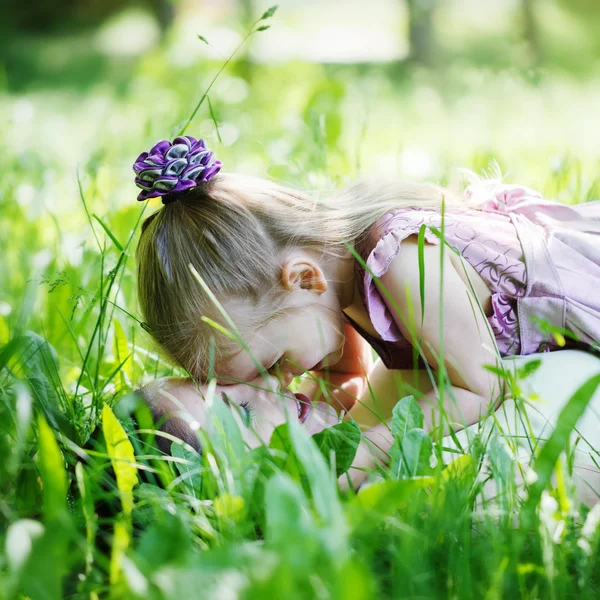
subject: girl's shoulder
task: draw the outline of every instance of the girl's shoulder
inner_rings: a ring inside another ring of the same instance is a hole
[[[541,195],[525,187],[500,184],[493,186],[484,181],[488,189],[473,186],[466,191],[477,195],[473,198],[478,204],[468,201],[463,205],[453,205],[446,207],[424,207],[412,206],[395,209],[381,216],[369,229],[357,249],[367,268],[357,265],[365,278],[365,286],[370,286],[372,277],[379,278],[387,271],[391,263],[401,252],[402,244],[408,237],[421,235],[428,244],[439,245],[442,239],[460,253],[463,258],[477,270],[493,291],[502,291],[513,295],[517,294],[525,281],[525,267],[522,248],[510,207],[515,209],[520,203],[543,202]],[[509,278],[502,276],[507,273],[511,274]]]
[[[447,242],[456,247],[462,247],[467,243],[477,240],[481,242],[513,246],[517,239],[515,229],[512,223],[511,212],[519,211],[521,207],[533,203],[546,202],[538,192],[524,186],[505,184],[489,181],[481,181],[469,186],[465,192],[465,200],[463,204],[455,203],[437,207],[405,206],[390,211],[378,218],[367,231],[360,246],[360,253],[365,259],[377,248],[381,252],[387,247],[393,252],[401,241],[422,231],[425,239],[428,243],[439,244],[442,235]]]

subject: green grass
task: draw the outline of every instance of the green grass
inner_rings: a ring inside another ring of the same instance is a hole
[[[598,381],[591,381],[569,403],[557,429],[531,466],[538,476],[524,503],[511,482],[509,438],[476,436],[449,469],[440,461],[431,468],[418,415],[397,409],[397,446],[415,461],[381,470],[382,480],[358,495],[338,493],[335,474],[351,460],[357,432],[347,424],[334,436],[311,440],[297,427],[282,428],[269,447],[246,453],[235,427],[216,404],[214,417],[227,434],[204,433],[202,456],[175,444],[172,459],[155,455],[150,420],[130,392],[140,380],[179,372],[164,362],[138,321],[133,256],[140,219],[160,205],[137,204],[130,163],[149,143],[177,132],[221,65],[209,63],[173,68],[163,48],[135,62],[119,66],[86,90],[34,89],[17,97],[4,90],[0,104],[0,142],[3,167],[0,190],[2,268],[0,278],[0,598],[343,598],[597,598],[600,593],[599,537],[585,508],[574,503],[569,464],[563,453],[573,426]],[[513,181],[523,182],[567,203],[598,198],[600,143],[593,135],[600,93],[599,79],[576,82],[556,73],[542,72],[535,82],[513,70],[497,72],[463,66],[436,72],[298,64],[260,67],[233,60],[211,90],[210,103],[203,104],[186,133],[207,137],[228,168],[268,175],[308,189],[331,189],[362,172],[394,173],[449,182],[456,166],[483,169],[495,158]],[[491,476],[505,492],[497,510],[483,500],[479,474],[484,449],[492,462]],[[543,509],[551,496],[557,499],[557,509],[549,517]],[[233,87],[247,94],[242,102],[230,101]],[[562,477],[550,479],[558,460]]]

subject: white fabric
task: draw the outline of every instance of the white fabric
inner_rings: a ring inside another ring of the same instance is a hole
[[[533,463],[530,438],[538,439],[540,447],[549,436],[564,406],[581,385],[594,376],[600,374],[600,358],[588,353],[577,350],[566,350],[525,356],[517,356],[504,359],[505,368],[516,369],[533,360],[541,360],[541,366],[532,374],[518,383],[526,402],[505,400],[493,417],[489,417],[485,423],[472,426],[456,434],[461,445],[467,447],[475,434],[483,430],[486,434],[493,430],[504,432],[498,437],[507,439],[509,448],[514,443],[516,459],[522,468],[516,468],[515,472],[518,482],[527,476],[528,469]],[[596,465],[600,463],[600,386],[594,395],[571,438],[572,443],[576,443],[574,454],[574,482],[580,499],[590,505],[600,500],[600,472]],[[485,497],[493,497],[495,491],[493,481],[484,488]],[[445,447],[456,448],[454,441],[449,436],[442,441]],[[446,451],[444,458],[447,463],[458,455]],[[484,465],[484,475],[489,466]],[[523,419],[523,409],[527,417]]]

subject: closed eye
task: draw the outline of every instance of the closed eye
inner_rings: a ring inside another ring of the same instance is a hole
[[[228,396],[224,393],[221,394],[222,399],[229,408],[234,411],[240,413],[243,422],[246,427],[250,427],[254,420],[254,409],[249,401],[243,401],[238,404],[240,405],[234,405]]]
[[[279,363],[282,361],[283,357],[283,355],[281,355],[271,364],[272,365],[265,370],[270,371],[277,366],[278,367],[280,367]]]
[[[259,370],[255,368],[250,372],[241,376],[241,378],[238,373],[236,377],[230,377],[222,379],[217,380],[218,385],[225,386],[230,385],[234,385],[240,383],[253,381],[255,379],[260,375],[270,371],[276,367],[281,360],[283,355],[271,362],[269,367],[264,367],[264,372]]]
[[[239,406],[242,410],[242,416],[244,423],[246,427],[250,427],[254,420],[254,409],[251,404],[247,401],[242,401]]]

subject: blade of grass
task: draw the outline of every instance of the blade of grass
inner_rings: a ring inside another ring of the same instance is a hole
[[[123,248],[109,228],[100,217],[93,213],[92,216],[100,225],[111,240],[117,249],[121,252],[123,252]]]

